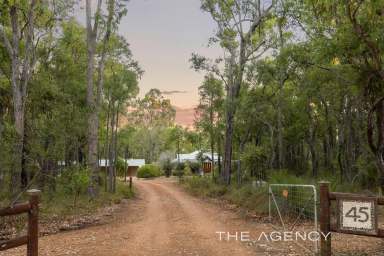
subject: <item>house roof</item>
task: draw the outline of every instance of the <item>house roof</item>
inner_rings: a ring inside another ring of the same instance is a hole
[[[99,159],[99,167],[108,167],[109,165],[109,160],[107,159]]]
[[[125,161],[127,162],[128,166],[136,166],[140,167],[144,165],[145,165],[145,159],[126,159]]]
[[[126,162],[128,166],[136,166],[140,167],[144,165],[145,165],[145,159],[125,159]],[[104,159],[100,159],[99,162],[99,167],[108,167],[109,165],[109,160]]]
[[[187,154],[177,154],[176,158],[171,162],[175,163],[179,161],[180,158],[180,162],[188,162],[186,161],[192,162],[196,162],[198,161],[197,158],[200,152],[201,151],[194,151],[194,152]],[[205,152],[203,154],[204,159],[211,161],[212,156],[211,153]],[[214,161],[218,161],[218,154],[216,153],[213,154]]]

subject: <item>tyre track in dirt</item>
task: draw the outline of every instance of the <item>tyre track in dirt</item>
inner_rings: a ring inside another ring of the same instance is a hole
[[[245,256],[249,255],[266,256],[282,256],[307,255],[306,251],[291,243],[260,241],[253,243],[242,243],[238,241],[219,241],[217,231],[234,233],[244,231],[250,232],[253,241],[263,232],[268,233],[273,231],[271,225],[250,219],[245,219],[235,211],[226,209],[223,204],[210,202],[191,196],[180,187],[175,180],[163,178],[149,180],[134,180],[137,196],[126,203],[122,204],[120,209],[113,215],[108,224],[41,237],[39,241],[39,256],[65,256],[69,255],[90,256],[210,256]],[[332,247],[339,252],[353,251],[359,255],[364,252],[368,255],[382,256],[383,240],[371,238],[365,238],[340,234],[334,234]],[[26,256],[25,246],[4,252],[0,252],[0,256]],[[340,253],[336,255],[352,255]]]
[[[229,231],[236,230],[236,227],[232,227],[227,216],[216,207],[193,197],[184,192],[170,180],[162,179],[153,180],[134,180],[138,193],[138,198],[130,200],[128,204],[121,209],[110,223],[106,225],[92,227],[81,230],[67,232],[40,238],[40,246],[39,251],[41,256],[81,255],[88,256],[123,256],[134,255],[140,256],[199,255],[203,256],[228,255],[255,255],[255,251],[239,242],[233,241],[227,242],[219,241],[216,231]],[[22,247],[0,253],[1,256],[11,256],[25,255],[25,248]]]

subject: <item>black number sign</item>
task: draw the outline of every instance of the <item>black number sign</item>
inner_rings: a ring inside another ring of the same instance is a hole
[[[370,234],[372,235],[377,234],[378,227],[377,226],[377,213],[376,211],[377,201],[371,198],[338,198],[338,229],[340,232],[353,233],[359,234],[360,233]]]

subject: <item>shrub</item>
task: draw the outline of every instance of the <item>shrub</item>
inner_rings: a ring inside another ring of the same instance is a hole
[[[116,165],[116,169],[118,176],[124,176],[125,172],[126,164],[124,159],[119,157],[118,159],[117,157],[117,160],[115,164]]]
[[[214,182],[210,177],[193,176],[186,178],[182,181],[183,186],[185,187],[187,191],[196,196],[217,198],[218,197],[222,198],[229,201],[229,202],[253,211],[255,211],[259,214],[268,214],[268,198],[267,187],[254,188],[251,183],[244,184],[240,187],[236,185],[227,186],[219,183]]]
[[[198,196],[209,197],[215,197],[224,195],[227,191],[227,189],[225,186],[214,183],[210,177],[208,177],[192,176],[187,178],[183,181],[184,185],[188,191],[194,195]]]
[[[176,163],[173,165],[173,169],[177,171],[180,170],[184,170],[185,168],[185,163],[181,162],[180,163]]]
[[[172,173],[172,167],[173,167],[171,162],[173,157],[172,158],[173,154],[172,153],[167,151],[160,154],[159,161],[160,166],[164,173],[166,177],[170,177]]]
[[[179,163],[174,164],[174,169],[173,173],[175,176],[182,177],[185,173],[186,164],[181,162]]]
[[[89,182],[89,173],[88,169],[80,168],[68,168],[63,171],[60,177],[58,182],[63,188],[65,194],[73,195],[73,206],[76,207],[77,200],[80,195],[86,193],[88,188]]]
[[[199,172],[201,168],[201,164],[197,162],[188,162],[188,166],[190,170],[193,174],[199,174]]]
[[[161,176],[162,172],[161,174],[160,168],[156,165],[152,164],[147,164],[139,168],[137,175],[138,178],[150,178],[157,177]]]
[[[253,211],[255,211],[260,214],[268,214],[268,186],[257,188],[253,187],[251,183],[247,183],[242,185],[241,187],[233,186],[231,188],[225,195],[224,197],[232,203]]]
[[[309,178],[301,176],[300,177],[295,175],[291,173],[287,170],[283,169],[284,170],[268,170],[269,176],[269,183],[274,184],[315,184],[316,182],[311,178]]]

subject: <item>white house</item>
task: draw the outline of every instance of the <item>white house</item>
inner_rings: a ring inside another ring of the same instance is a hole
[[[145,165],[145,159],[125,159],[125,164],[126,162],[128,166],[134,166],[139,168],[144,165]],[[107,159],[100,159],[99,162],[99,167],[108,167],[109,165],[109,160]]]
[[[125,159],[126,162],[128,166],[132,166],[139,167],[139,168],[144,165],[146,164],[145,161],[145,159]]]
[[[198,158],[200,151],[194,151],[194,152],[187,154],[177,154],[175,159],[172,160],[172,163],[178,163],[180,160],[180,163],[191,162],[199,162]],[[212,157],[211,153],[207,152],[204,152],[203,155],[204,162],[210,162],[212,161]],[[215,164],[218,163],[219,154],[215,153],[213,155],[214,160],[213,158]]]

